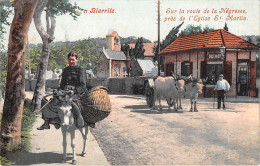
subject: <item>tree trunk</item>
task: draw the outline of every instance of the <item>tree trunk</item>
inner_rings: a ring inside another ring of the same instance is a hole
[[[45,89],[46,75],[49,57],[50,49],[51,42],[53,41],[54,37],[53,37],[56,24],[55,18],[51,16],[50,17],[51,22],[51,26],[50,26],[48,14],[46,12],[46,23],[47,31],[45,31],[42,25],[41,20],[41,15],[48,1],[49,0],[41,0],[38,5],[35,12],[34,16],[34,20],[36,28],[42,39],[43,43],[43,47],[42,51],[41,60],[38,67],[38,72],[36,88],[35,89],[33,99],[34,107],[34,111],[39,111],[41,107],[41,102],[42,98],[45,93]]]
[[[23,107],[25,94],[24,95],[25,89],[25,49],[27,41],[29,27],[35,10],[38,2],[38,0],[18,0],[14,2],[14,9],[15,13],[10,30],[9,42],[8,49],[8,64],[7,79],[5,100],[4,104],[3,115],[1,125],[1,140],[6,146],[8,142],[9,143],[15,145],[21,143],[21,124]]]
[[[50,43],[43,41],[43,48],[41,58],[41,60],[38,67],[38,74],[36,88],[35,88],[33,100],[34,100],[34,109],[35,111],[39,111],[41,107],[41,102],[42,98],[45,93],[45,86],[46,78],[46,74],[48,63],[50,48]]]

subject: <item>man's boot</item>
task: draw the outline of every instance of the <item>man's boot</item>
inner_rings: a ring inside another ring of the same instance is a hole
[[[50,129],[49,120],[45,120],[43,125],[37,128],[37,130],[39,130]]]

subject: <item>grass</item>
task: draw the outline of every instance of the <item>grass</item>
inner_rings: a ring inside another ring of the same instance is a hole
[[[24,104],[22,119],[22,123],[21,136],[22,140],[20,144],[15,146],[8,144],[6,148],[7,151],[9,152],[24,151],[28,151],[30,148],[30,132],[36,119],[36,115],[32,112],[31,100],[27,99],[25,99]],[[0,156],[0,164],[3,165],[11,165],[11,163],[9,160],[2,156]],[[0,109],[0,122],[2,117],[2,112]],[[1,127],[1,122],[0,125]]]

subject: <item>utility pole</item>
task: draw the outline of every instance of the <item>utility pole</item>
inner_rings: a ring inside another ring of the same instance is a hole
[[[158,52],[157,56],[158,70],[158,76],[160,76],[160,58],[159,54],[160,50],[160,0],[158,0]]]

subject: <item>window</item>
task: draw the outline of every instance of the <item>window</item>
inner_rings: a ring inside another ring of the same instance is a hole
[[[207,65],[207,71],[206,75],[207,79],[207,84],[216,84],[216,83],[218,79],[219,74],[223,74],[223,68],[224,70],[223,63],[224,62],[208,62]]]
[[[174,64],[166,64],[166,76],[172,76],[174,72]]]
[[[184,76],[190,76],[188,75],[192,74],[192,62],[183,62],[181,65],[181,75]]]
[[[114,64],[114,77],[118,77],[119,76],[118,69],[118,64]]]

